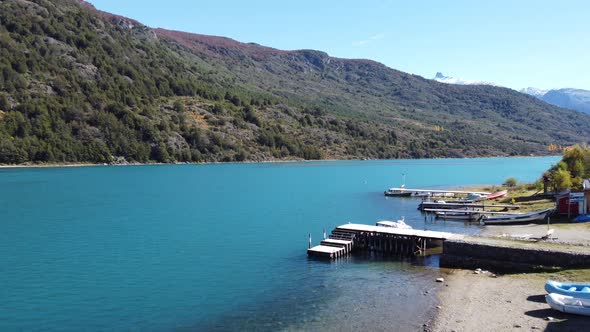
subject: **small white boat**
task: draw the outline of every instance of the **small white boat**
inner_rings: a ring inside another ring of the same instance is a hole
[[[376,226],[387,227],[403,229],[412,229],[411,225],[406,224],[404,220],[405,220],[403,216],[400,220],[394,221],[390,221],[384,220],[376,222]]]
[[[515,214],[495,215],[494,216],[484,215],[481,217],[480,224],[483,225],[509,224],[514,224],[525,223],[543,220],[553,209],[546,209],[542,210],[524,214],[524,213]]]
[[[590,299],[585,299],[568,296],[555,293],[551,293],[545,296],[546,301],[552,308],[561,312],[580,315],[590,316]]]
[[[398,188],[390,188],[383,192],[385,196],[402,197],[408,197],[412,196],[413,192],[406,189],[405,186],[405,174],[402,174],[402,183],[400,187]]]
[[[409,197],[411,196],[413,192],[406,190],[403,186],[399,188],[389,188],[388,190],[384,191],[384,195],[386,196],[399,197]]]
[[[486,199],[486,195],[485,194],[477,193],[471,193],[466,197],[458,200],[459,202],[463,202],[470,203],[482,201]]]

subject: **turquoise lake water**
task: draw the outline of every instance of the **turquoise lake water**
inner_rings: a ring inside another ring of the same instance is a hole
[[[324,330],[415,330],[430,319],[437,284],[432,282],[438,273],[436,256],[409,261],[354,256],[332,263],[307,259],[308,232],[317,244],[324,228],[329,232],[336,226],[348,222],[373,224],[380,219],[397,219],[402,215],[413,228],[475,233],[481,228],[457,222],[426,222],[416,209],[419,200],[383,197],[383,190],[401,184],[402,173],[406,174],[406,186],[412,188],[441,188],[464,185],[501,183],[511,175],[521,181],[533,181],[560,158],[537,158],[442,159],[430,160],[356,161],[244,164],[0,169],[0,331],[65,331],[136,330],[149,331]]]

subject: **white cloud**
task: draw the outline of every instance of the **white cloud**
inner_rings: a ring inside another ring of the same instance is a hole
[[[385,37],[385,34],[383,33],[379,33],[362,40],[353,42],[353,46],[362,46],[377,40],[381,39]]]

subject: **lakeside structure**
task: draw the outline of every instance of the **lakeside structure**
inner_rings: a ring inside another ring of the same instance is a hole
[[[324,238],[319,245],[312,247],[311,242],[307,252],[310,257],[334,259],[347,255],[354,251],[365,251],[387,255],[410,256],[423,255],[428,247],[435,245],[442,247],[440,267],[465,268],[486,267],[491,269],[521,271],[561,268],[590,268],[590,250],[588,246],[556,242],[551,236],[555,230],[548,228],[547,234],[538,238],[529,236],[518,239],[503,239],[481,236],[472,236],[442,232],[385,227],[378,222],[377,226],[354,224],[341,225],[335,228],[328,239]],[[418,209],[427,214],[453,218],[457,215],[466,221],[471,221],[488,218],[491,225],[496,219],[506,223],[512,223],[517,221],[530,222],[546,218],[553,208],[525,213],[515,213],[508,210],[520,209],[520,205],[512,204],[490,204],[461,200],[448,201],[421,201]],[[581,212],[582,207],[586,208],[585,193],[568,193],[561,196],[568,198],[567,206],[570,211],[572,202],[578,204],[575,209]],[[416,190],[403,187],[389,189],[399,192],[406,190],[410,192]],[[454,191],[461,194],[473,194],[473,191]],[[557,209],[565,204],[558,199],[556,205]],[[421,188],[421,191],[430,194],[431,190]],[[505,197],[507,191],[500,192]],[[587,190],[590,192],[590,182]]]
[[[427,189],[415,189],[407,188],[403,185],[399,187],[390,188],[384,192],[384,196],[401,197],[407,197],[411,196],[428,197],[434,196],[445,197],[453,197],[456,195],[468,195],[472,194],[483,195],[487,195],[491,194],[488,192],[453,190]]]
[[[452,239],[461,239],[464,235],[445,232],[415,230],[413,229],[404,229],[389,227],[358,224],[346,224],[337,227],[331,233],[329,238],[321,241],[320,245],[311,247],[311,241],[307,252],[309,256],[333,259],[341,257],[350,253],[354,250],[365,250],[387,254],[395,254],[412,256],[425,253],[426,249],[435,243],[441,245],[443,240]]]
[[[328,238],[322,240],[319,245],[312,247],[310,237],[310,246],[307,251],[308,256],[331,260],[340,258],[355,252],[367,251],[384,255],[410,257],[425,254],[427,249],[436,246],[442,246],[442,253],[440,261],[440,267],[459,268],[471,268],[482,267],[499,271],[537,271],[552,270],[556,268],[590,268],[590,246],[569,244],[548,241],[536,246],[537,241],[544,239],[510,240],[479,236],[470,236],[446,232],[428,231],[356,224],[345,224],[335,228]]]

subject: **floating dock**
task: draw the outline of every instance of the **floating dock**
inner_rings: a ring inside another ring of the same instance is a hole
[[[334,259],[347,255],[354,250],[364,250],[386,254],[409,256],[423,254],[433,241],[442,244],[442,241],[449,239],[462,239],[463,235],[444,232],[406,229],[358,224],[346,224],[336,227],[327,239],[321,241],[320,245],[310,247],[307,251],[308,256],[315,257]]]
[[[451,190],[429,189],[413,189],[402,187],[398,187],[400,188],[389,188],[388,190],[403,192],[414,193],[428,193],[436,195],[437,194],[442,194],[449,193],[461,195],[477,194],[482,195],[488,195],[492,193],[488,192],[468,191],[455,190]]]
[[[494,204],[472,203],[450,202],[444,202],[424,201],[419,204],[418,209],[423,211],[426,209],[454,209],[463,208],[480,209],[483,211],[487,208],[520,209],[520,205],[506,204]]]

